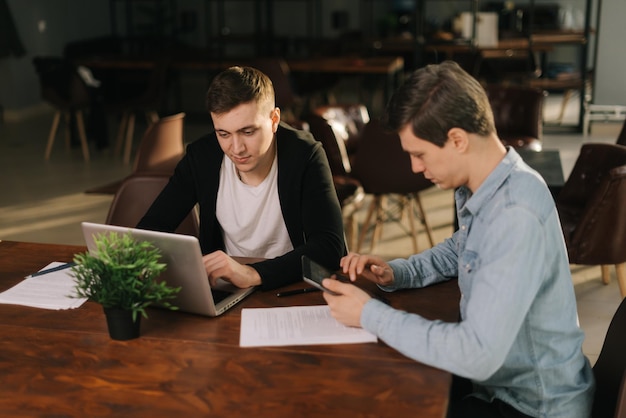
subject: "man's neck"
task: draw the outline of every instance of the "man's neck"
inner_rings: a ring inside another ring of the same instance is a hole
[[[484,142],[474,141],[479,144],[474,151],[474,160],[472,164],[470,175],[468,179],[467,187],[474,193],[491,173],[498,165],[506,155],[506,148],[494,133],[491,137],[484,139]]]

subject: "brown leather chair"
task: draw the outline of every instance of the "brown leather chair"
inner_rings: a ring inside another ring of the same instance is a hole
[[[493,111],[496,129],[499,137],[504,144],[517,148],[523,148],[541,152],[542,124],[543,104],[545,95],[543,90],[522,86],[494,84],[484,87]]]
[[[345,104],[325,105],[314,108],[311,112],[325,119],[331,127],[334,133],[336,138],[342,140],[345,145],[345,150],[349,159],[353,160],[357,149],[361,134],[365,126],[370,120],[369,112],[366,106],[362,104],[354,103],[356,104]]]
[[[556,198],[556,205],[558,210],[567,247],[570,263],[585,265],[602,265],[602,281],[607,284],[610,278],[608,265],[615,265],[622,298],[626,296],[626,147],[615,144],[589,143],[583,145],[573,169],[563,188]]]
[[[359,181],[351,175],[352,168],[346,151],[344,141],[335,136],[335,131],[330,125],[327,120],[316,114],[311,114],[306,119],[309,130],[317,140],[321,142],[328,158],[338,199],[341,205],[347,244],[348,248],[352,249],[356,247],[356,237],[357,229],[355,216],[357,212],[362,206],[365,197],[365,193]]]
[[[71,118],[74,117],[82,150],[84,160],[89,162],[90,158],[88,143],[86,138],[83,111],[89,108],[90,102],[89,93],[86,86],[74,66],[69,61],[59,57],[34,57],[33,62],[40,81],[40,92],[42,99],[53,106],[56,110],[47,143],[44,157],[47,161],[50,157],[61,116],[63,116],[66,126],[66,145],[69,149],[70,141]]]
[[[171,175],[166,173],[161,175],[153,173],[144,175],[138,174],[129,177],[124,180],[116,193],[112,202],[105,222],[108,224],[129,227],[135,227],[147,211],[156,198],[167,184]],[[192,210],[183,220],[175,232],[181,234],[199,236],[199,221],[195,210]]]
[[[184,121],[185,113],[180,113],[164,117],[147,128],[137,150],[132,171],[128,177],[139,174],[144,175],[152,173],[161,174],[172,174],[177,164],[182,158],[184,154]],[[123,179],[87,190],[86,193],[115,194],[122,183]]]
[[[267,75],[272,82],[275,93],[276,106],[281,109],[281,119],[290,124],[295,124],[300,116],[301,100],[295,92],[292,84],[291,73],[288,64],[284,59],[275,57],[258,57],[252,61],[251,66],[258,69]]]
[[[596,418],[607,417],[611,418],[626,417],[626,395],[624,383],[626,376],[626,329],[626,299],[623,299],[612,319],[607,332],[601,351],[593,368],[596,384],[592,417]]]
[[[399,222],[402,218],[405,210],[408,210],[408,218],[414,253],[418,253],[417,236],[414,220],[416,215],[424,227],[430,246],[434,245],[432,234],[419,194],[419,192],[435,186],[421,174],[412,173],[409,155],[402,150],[399,135],[385,131],[379,120],[373,119],[365,126],[362,134],[356,156],[352,174],[362,185],[365,193],[373,196],[364,222],[361,229],[356,251],[361,251],[366,236],[374,213],[376,214],[372,236],[370,252],[374,252],[375,245],[382,235],[382,228],[385,221],[391,218]],[[397,217],[390,217],[386,209],[387,200],[392,196],[397,196],[400,210]]]

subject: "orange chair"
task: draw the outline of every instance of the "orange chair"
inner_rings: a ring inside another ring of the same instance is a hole
[[[160,119],[155,123],[147,128],[145,133],[138,147],[134,162],[133,169],[129,177],[139,174],[144,175],[152,173],[163,174],[172,174],[176,166],[184,154],[184,142],[183,133],[185,112],[164,117]],[[115,194],[122,183],[124,179],[106,185],[87,190],[88,193]]]
[[[128,227],[135,227],[147,211],[156,198],[167,184],[170,178],[170,174],[160,174],[154,173],[146,175],[134,175],[125,179],[117,191],[110,206],[105,223],[113,225]],[[183,220],[175,232],[181,234],[199,236],[199,224],[198,217],[195,210],[192,210]]]

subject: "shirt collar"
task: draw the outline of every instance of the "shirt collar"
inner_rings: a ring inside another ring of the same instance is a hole
[[[507,146],[507,152],[502,160],[496,167],[487,177],[473,195],[468,186],[462,186],[457,190],[456,195],[462,205],[460,210],[467,210],[475,216],[479,210],[496,192],[508,178],[515,166],[522,162],[520,155],[512,147]]]

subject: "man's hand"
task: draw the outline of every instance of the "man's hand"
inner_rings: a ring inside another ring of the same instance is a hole
[[[350,253],[341,259],[340,264],[343,273],[347,275],[353,283],[357,278],[361,277],[383,286],[388,286],[392,284],[394,280],[393,272],[389,265],[381,258],[377,256],[367,255],[362,255],[355,253]]]
[[[203,261],[211,286],[215,286],[219,278],[230,282],[234,285],[240,288],[244,288],[261,285],[261,277],[255,269],[249,266],[240,264],[222,251],[217,251],[203,256]]]
[[[360,322],[361,313],[365,304],[371,299],[371,296],[361,289],[356,286],[349,283],[343,283],[334,279],[323,279],[322,285],[340,295],[334,296],[327,292],[323,292],[323,296],[330,308],[333,317],[345,325],[355,327],[361,327]]]

